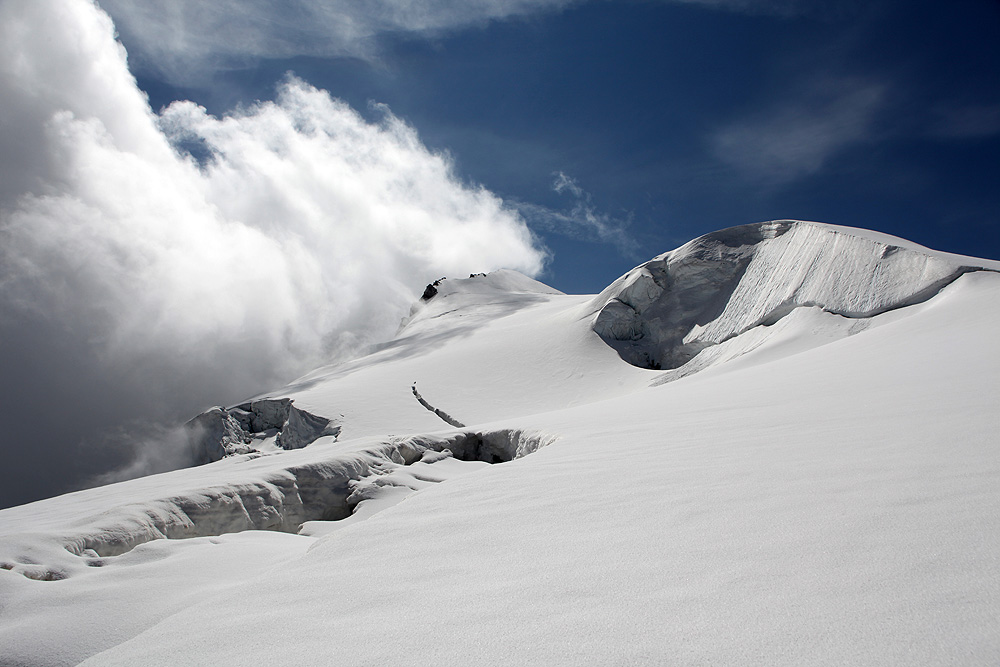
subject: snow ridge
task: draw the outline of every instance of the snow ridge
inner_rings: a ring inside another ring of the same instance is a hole
[[[432,412],[448,424],[460,428],[464,428],[466,425],[458,421],[448,414],[437,408],[436,408],[426,401],[417,390],[416,383],[414,383],[411,388],[413,395],[423,407]]]
[[[653,369],[677,369],[692,361],[703,350],[726,342],[760,326],[772,326],[798,308],[813,307],[848,318],[866,318],[928,300],[960,276],[972,271],[997,269],[977,260],[936,252],[889,236],[817,223],[783,220],[734,227],[705,235],[641,265],[613,283],[592,302],[593,329],[630,364]]]

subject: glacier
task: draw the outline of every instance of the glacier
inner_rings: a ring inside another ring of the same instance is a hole
[[[184,431],[194,458],[198,463],[206,463],[237,454],[247,454],[267,449],[269,445],[285,450],[302,448],[324,436],[338,437],[340,429],[336,419],[328,419],[296,408],[290,398],[259,398],[228,409],[219,406],[209,409],[184,424]]]
[[[1000,262],[950,255],[867,230],[781,219],[707,234],[633,269],[598,295],[567,295],[510,270],[439,281],[416,302],[395,337],[361,358],[316,370],[268,394],[194,418],[210,463],[0,510],[0,663],[10,665],[242,664],[246,662],[451,665],[706,664],[995,664],[999,662],[1000,554],[1000,348]]]
[[[596,298],[594,330],[632,364],[649,367],[676,369],[690,362],[705,349],[723,343],[757,327],[773,325],[797,308],[814,307],[846,318],[867,319],[887,311],[925,301],[961,275],[984,267],[887,236],[821,224],[787,220],[740,226],[705,235],[640,266],[613,283]]]

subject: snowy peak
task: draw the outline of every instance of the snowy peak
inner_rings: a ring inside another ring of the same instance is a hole
[[[974,270],[997,270],[996,263],[937,252],[891,236],[844,227],[808,222],[784,220],[739,226],[705,235],[639,266],[613,283],[592,302],[594,330],[630,364],[652,368],[679,368],[692,361],[701,351],[728,341],[760,326],[771,326],[799,308],[810,307],[847,318],[865,318],[927,300],[960,275]]]
[[[436,297],[446,297],[453,294],[473,294],[487,297],[492,296],[501,296],[507,294],[549,294],[558,295],[563,293],[513,270],[502,269],[488,273],[473,274],[465,279],[442,279],[431,284],[425,292],[425,302]]]
[[[470,308],[477,308],[479,316],[496,317],[505,315],[552,296],[564,295],[560,291],[512,270],[502,269],[488,273],[473,274],[464,279],[453,279],[443,278],[427,285],[421,298],[411,309],[409,316],[403,319],[399,334],[406,330],[411,331],[417,323],[436,320],[444,315],[457,314],[464,317]],[[436,321],[434,327],[444,327],[441,321]]]

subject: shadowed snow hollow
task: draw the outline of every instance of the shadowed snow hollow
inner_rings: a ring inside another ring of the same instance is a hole
[[[772,326],[799,308],[815,308],[845,318],[862,319],[927,300],[962,274],[985,268],[989,262],[933,251],[897,238],[863,230],[809,222],[784,220],[738,226],[705,235],[634,269],[607,288],[593,301],[594,330],[628,362],[639,367],[673,369],[686,365],[703,351],[735,338],[759,326]]]

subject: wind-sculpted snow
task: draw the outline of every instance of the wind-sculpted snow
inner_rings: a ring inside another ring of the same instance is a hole
[[[964,273],[982,269],[988,262],[969,264],[976,260],[940,253],[894,238],[860,230],[799,221],[774,221],[735,227],[703,236],[636,268],[605,289],[594,301],[594,330],[630,363],[647,368],[675,369],[684,366],[705,349],[725,342],[759,326],[771,326],[799,307],[815,307],[847,318],[868,318],[892,310],[925,301]]]

